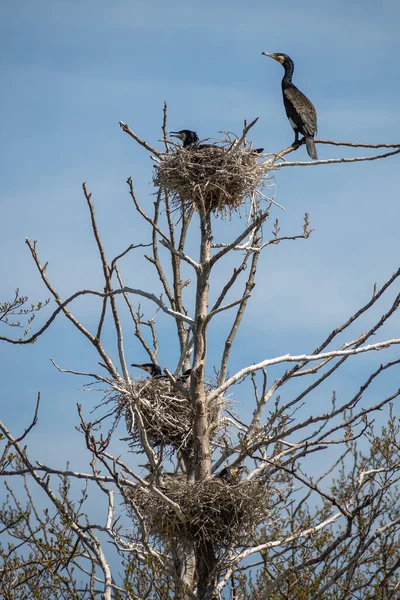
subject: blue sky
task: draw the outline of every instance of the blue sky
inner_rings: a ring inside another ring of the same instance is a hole
[[[125,182],[132,175],[139,199],[147,207],[153,202],[152,164],[146,153],[118,128],[120,119],[160,150],[162,104],[168,101],[169,131],[185,128],[196,129],[201,137],[218,137],[218,130],[241,131],[243,120],[261,117],[252,132],[253,143],[275,153],[291,143],[293,136],[282,106],[280,83],[283,71],[278,64],[261,56],[261,51],[286,52],[295,60],[294,81],[317,106],[320,138],[364,142],[400,142],[398,47],[400,6],[397,0],[323,3],[288,0],[283,4],[260,1],[182,1],[24,0],[4,0],[0,17],[1,121],[0,125],[2,178],[0,193],[1,226],[0,301],[12,296],[16,286],[34,302],[47,297],[24,242],[25,237],[38,240],[39,256],[49,263],[48,274],[64,298],[82,287],[101,289],[102,279],[81,186],[85,180],[95,203],[100,228],[109,257],[116,255],[131,243],[147,241],[146,232],[135,217]],[[371,297],[374,282],[383,283],[398,266],[400,207],[398,195],[399,157],[371,163],[284,170],[276,174],[277,201],[287,209],[271,214],[279,217],[282,235],[300,233],[303,213],[308,211],[314,232],[310,239],[269,248],[260,264],[258,280],[233,359],[232,369],[280,354],[311,351],[325,336]],[[82,403],[88,412],[100,397],[78,391],[85,381],[57,373],[49,361],[50,356],[65,369],[96,369],[97,357],[62,317],[34,346],[19,348],[0,344],[1,416],[17,434],[28,423],[38,390],[42,393],[42,418],[28,445],[37,457],[81,462],[83,443],[72,428],[76,421],[76,402]],[[130,286],[158,286],[144,259],[124,262],[124,279]],[[348,371],[326,392],[356,390],[353,373],[363,374],[376,358],[360,360],[360,366]],[[160,362],[173,369],[168,324],[160,318]],[[224,330],[231,321],[224,315],[210,345],[210,375]],[[145,359],[129,328],[125,334],[129,363]],[[89,326],[95,322],[92,300],[77,303],[77,315]],[[229,238],[239,227],[236,220],[216,224],[219,235]],[[395,317],[381,336],[399,337],[399,318]],[[319,145],[320,158],[339,156],[342,150]],[[308,160],[303,147],[294,158]],[[388,301],[374,311],[379,316],[388,305]],[[115,357],[111,332],[108,347]],[[361,155],[359,149],[345,155]]]

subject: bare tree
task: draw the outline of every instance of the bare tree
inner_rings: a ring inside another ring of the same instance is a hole
[[[400,337],[378,341],[373,336],[392,319],[400,304],[398,289],[400,268],[373,292],[362,307],[328,335],[312,352],[266,358],[230,374],[231,353],[254,287],[260,254],[273,245],[308,238],[312,232],[308,213],[297,235],[281,235],[277,213],[281,208],[271,193],[272,178],[281,168],[374,160],[400,153],[400,145],[371,145],[315,140],[319,143],[378,149],[379,155],[293,163],[284,158],[296,149],[290,147],[277,154],[257,154],[246,137],[257,120],[245,126],[240,138],[228,134],[213,147],[177,148],[167,137],[165,106],[163,124],[164,152],[159,152],[121,122],[122,129],[151,154],[157,192],[151,214],[139,202],[131,178],[126,181],[134,209],[149,234],[149,243],[133,243],[110,260],[100,237],[91,194],[86,184],[82,187],[104,276],[104,290],[81,289],[64,300],[49,278],[35,242],[27,240],[28,249],[55,308],[43,326],[31,334],[30,321],[22,339],[0,337],[5,343],[33,344],[62,312],[98,354],[99,372],[89,373],[54,366],[61,372],[75,373],[103,391],[104,398],[91,417],[78,405],[79,427],[88,451],[88,470],[81,472],[38,462],[27,451],[25,440],[38,420],[40,395],[32,421],[22,433],[14,434],[0,421],[2,440],[1,473],[8,495],[0,511],[2,533],[0,587],[5,599],[34,597],[81,598],[178,598],[208,600],[224,597],[265,599],[302,598],[398,598],[400,505],[398,501],[399,423],[392,410],[400,389],[383,392],[383,377],[397,370],[400,362],[390,349],[400,343]],[[179,357],[174,370],[153,369],[153,377],[132,377],[125,353],[123,333],[132,329],[150,364],[157,365],[159,340],[156,314],[161,326],[169,318],[174,324]],[[335,397],[333,381],[343,366],[361,354],[374,355],[383,350],[371,371],[343,396]],[[161,283],[162,294],[138,287],[124,278],[121,265],[131,253],[142,252]],[[210,365],[206,355],[209,332],[215,330],[221,312],[232,315],[218,365]],[[225,243],[215,237],[214,223],[222,217],[236,219],[237,210],[246,215],[246,222],[233,240]],[[93,311],[98,307],[97,326],[90,331],[73,313],[73,302],[82,295],[93,295]],[[222,282],[212,280],[212,273],[232,255],[238,263]],[[104,521],[97,523],[87,508],[91,498],[104,503]],[[133,458],[127,462],[113,451],[113,441],[122,437]],[[17,294],[13,302],[0,306],[0,322],[24,304]],[[240,394],[252,399],[251,417],[231,402]],[[105,324],[113,323],[118,350],[106,346]],[[330,400],[310,409],[312,398],[329,394]],[[359,329],[360,316],[369,322],[366,332]],[[273,217],[273,234],[268,238],[266,224]],[[146,466],[131,466],[136,454]],[[374,309],[379,306],[382,316],[374,319]],[[192,250],[198,232],[198,251]],[[38,500],[36,487],[45,497]]]

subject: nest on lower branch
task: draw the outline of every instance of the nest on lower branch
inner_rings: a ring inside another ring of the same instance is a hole
[[[128,432],[132,445],[141,445],[144,431],[151,446],[168,445],[178,449],[191,449],[193,442],[193,406],[187,395],[189,388],[188,384],[179,384],[175,387],[166,379],[151,379],[141,378],[131,382],[125,393],[121,394],[118,399],[121,408],[124,412]],[[209,416],[210,423],[214,425],[214,438],[222,432],[223,426],[218,423],[218,418],[225,402],[223,398],[213,403]]]
[[[233,485],[216,477],[196,484],[189,484],[179,480],[169,482],[160,487],[164,493],[179,506],[184,516],[183,521],[173,507],[157,494],[138,485],[127,489],[125,496],[126,503],[133,505],[145,520],[150,533],[156,536],[166,543],[179,543],[189,539],[197,543],[212,542],[216,549],[225,547],[232,541],[237,541],[250,536],[255,533],[257,526],[270,512],[271,499],[268,491],[260,481],[242,481]]]
[[[154,180],[155,185],[170,193],[173,204],[180,207],[182,204],[187,207],[193,206],[198,211],[204,209],[230,216],[233,211],[245,203],[247,199],[251,199],[252,204],[258,196],[263,197],[262,190],[266,187],[270,187],[270,179],[268,175],[270,168],[266,163],[258,161],[260,156],[246,141],[235,147],[225,141],[225,145],[220,146],[212,145],[195,145],[185,149],[180,147],[176,152],[164,156],[155,169]]]

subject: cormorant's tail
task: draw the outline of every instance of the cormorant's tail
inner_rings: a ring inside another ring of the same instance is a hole
[[[312,137],[306,137],[306,146],[308,154],[313,160],[318,160],[318,157],[314,140]]]

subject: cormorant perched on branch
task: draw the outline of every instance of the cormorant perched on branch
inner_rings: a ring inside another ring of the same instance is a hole
[[[222,150],[226,149],[212,144],[199,144],[199,138],[196,132],[189,130],[185,129],[177,132],[171,132],[169,137],[175,137],[179,139],[183,142],[183,148],[188,149],[194,146],[199,149],[206,148],[221,148]],[[260,154],[263,152],[264,148],[260,148],[258,149],[254,149],[253,152]]]
[[[167,376],[163,375],[162,376],[162,372],[160,366],[153,363],[146,363],[142,364],[131,364],[131,366],[139,368],[149,373],[150,373],[152,378],[163,378]]]
[[[318,160],[315,144],[313,138],[317,131],[317,119],[315,107],[309,99],[292,83],[292,79],[294,68],[294,63],[288,55],[281,53],[270,53],[262,52],[263,55],[270,57],[281,63],[285,70],[284,76],[282,80],[282,89],[284,105],[288,119],[295,133],[295,140],[293,145],[299,146],[299,133],[303,135],[305,139],[308,154],[313,160]]]

